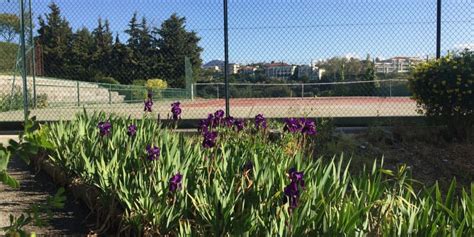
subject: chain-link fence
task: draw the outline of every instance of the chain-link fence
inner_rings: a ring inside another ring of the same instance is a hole
[[[428,0],[410,1],[368,0],[364,1],[330,0],[228,0],[228,63],[225,62],[224,19],[224,0],[177,0],[141,1],[121,0],[111,1],[23,0],[23,22],[19,0],[0,0],[0,121],[22,121],[24,117],[24,98],[27,98],[27,108],[41,120],[70,119],[75,113],[84,110],[109,112],[140,118],[144,112],[144,102],[151,94],[154,104],[153,113],[159,113],[161,118],[169,116],[171,101],[181,101],[183,110],[182,119],[204,118],[209,113],[225,107],[226,89],[225,79],[227,70],[229,106],[230,113],[235,117],[252,117],[259,113],[272,117],[302,116],[321,117],[335,117],[418,116],[416,105],[407,86],[412,67],[426,60],[435,58],[438,49],[442,55],[474,47],[473,4],[471,0]],[[25,37],[25,53],[20,49],[22,25]],[[437,15],[438,3],[441,3],[441,15]],[[23,91],[23,75],[28,89]]]

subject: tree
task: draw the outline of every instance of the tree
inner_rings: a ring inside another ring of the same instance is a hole
[[[18,16],[14,14],[13,14],[4,13],[0,14],[0,37],[6,42],[12,42],[16,36],[20,31],[20,20]]]
[[[137,18],[137,12],[135,12],[132,17],[128,25],[129,28],[124,32],[129,35],[129,39],[127,41],[127,45],[130,50],[132,54],[129,62],[128,69],[130,80],[131,81],[139,79],[143,79],[143,73],[140,67],[140,61],[141,57],[140,50],[140,41],[141,36],[140,25]]]
[[[75,80],[81,80],[88,81],[95,77],[96,71],[95,72],[91,63],[92,59],[92,54],[94,50],[94,39],[91,33],[87,28],[83,27],[84,28],[78,30],[73,36],[69,53],[67,57],[68,59],[68,71],[74,71],[69,77]]]
[[[160,70],[161,78],[165,79],[171,87],[185,87],[185,58],[189,56],[193,69],[193,75],[199,75],[199,72],[202,62],[200,55],[203,50],[202,48],[198,46],[200,39],[194,31],[190,32],[186,30],[186,21],[185,17],[180,17],[176,14],[172,14],[170,18],[164,21],[159,29],[155,27],[154,32],[156,36],[155,40],[161,56],[165,60]]]
[[[100,75],[97,76],[110,76],[111,72],[111,67],[110,63],[113,45],[113,37],[110,31],[110,25],[108,20],[106,19],[104,24],[100,17],[98,20],[98,25],[96,29],[95,28],[92,34],[94,39],[94,49],[92,57],[92,61],[94,65],[94,68]]]
[[[111,68],[111,76],[117,80],[121,83],[126,84],[131,84],[133,81],[132,77],[130,77],[130,65],[134,65],[133,58],[133,53],[131,49],[124,44],[120,42],[118,34],[117,35],[112,49],[110,62]]]
[[[364,62],[365,72],[363,76],[363,79],[366,81],[373,81],[370,83],[366,85],[368,86],[365,86],[367,95],[374,96],[376,93],[376,88],[379,86],[375,84],[376,77],[374,67],[375,66],[373,61],[371,60],[370,55],[367,55],[367,57],[365,61]]]
[[[47,76],[61,76],[67,78],[74,72],[66,72],[63,67],[66,64],[67,60],[65,56],[68,52],[73,33],[68,21],[62,17],[59,7],[54,3],[49,4],[50,13],[45,14],[46,22],[40,15],[39,20],[39,27],[37,41],[43,46],[43,55],[44,71]]]

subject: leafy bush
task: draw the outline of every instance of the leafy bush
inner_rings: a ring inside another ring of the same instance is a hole
[[[0,43],[0,55],[2,55],[0,58],[0,72],[8,72],[10,73],[13,69],[15,65],[16,58],[16,54],[18,49],[18,45],[13,43],[1,42]]]
[[[18,110],[22,109],[24,104],[23,99],[23,92],[21,88],[17,86],[13,89],[13,94],[9,93],[4,94],[0,94],[0,111],[2,112],[7,111]],[[44,108],[48,106],[48,99],[46,94],[40,94],[38,95],[37,96],[37,108]],[[28,97],[30,101],[28,104],[29,108],[33,108],[33,103],[32,105],[31,100],[32,96],[30,92],[28,92]]]
[[[449,55],[438,60],[433,60],[422,63],[415,67],[413,78],[409,79],[409,85],[420,108],[420,113],[424,113],[434,121],[448,126],[455,136],[462,138],[466,138],[466,128],[473,127],[474,121],[474,52],[466,50],[456,55]]]
[[[150,79],[146,81],[146,85],[147,89],[152,90],[159,90],[166,89],[168,86],[166,81],[159,79]]]
[[[268,131],[267,124],[263,117],[257,116],[255,120],[242,123],[238,120],[216,120],[216,116],[206,120],[201,129],[201,135],[188,137],[165,128],[153,119],[133,120],[99,114],[90,115],[82,114],[70,122],[51,123],[48,131],[48,140],[54,144],[55,150],[49,154],[50,161],[67,172],[70,178],[97,187],[100,200],[107,208],[93,208],[102,223],[107,226],[113,211],[108,208],[117,204],[119,209],[125,210],[119,229],[125,235],[213,236],[243,235],[250,236],[410,236],[444,236],[454,233],[458,236],[473,236],[474,185],[459,196],[455,194],[455,181],[444,196],[438,186],[417,191],[413,187],[404,165],[396,171],[384,170],[381,163],[374,163],[372,169],[360,171],[361,175],[352,175],[342,163],[342,159],[329,162],[311,159],[311,148],[315,141],[296,124],[290,130],[286,124],[282,139],[272,140]]]

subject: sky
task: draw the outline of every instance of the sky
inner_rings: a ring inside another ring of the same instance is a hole
[[[309,64],[313,61],[325,59],[336,56],[341,56],[365,58],[369,54],[373,57],[387,58],[397,56],[434,57],[436,48],[436,0],[229,0],[229,57],[231,62],[242,63],[281,61],[298,64]],[[128,38],[124,32],[130,19],[135,11],[141,17],[145,16],[150,24],[157,27],[174,12],[187,18],[186,29],[195,31],[201,37],[200,46],[204,49],[202,56],[204,62],[224,58],[223,38],[223,0],[55,0],[62,11],[63,16],[69,21],[74,30],[82,27],[95,28],[99,17],[109,19],[112,30],[120,35],[122,42]],[[442,10],[442,53],[468,46],[474,47],[474,0],[443,0]],[[0,12],[18,12],[18,0],[0,0]],[[33,0],[33,11],[36,16],[48,12],[49,0]]]

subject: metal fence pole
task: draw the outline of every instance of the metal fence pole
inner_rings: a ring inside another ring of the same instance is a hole
[[[33,34],[32,11],[32,5],[31,0],[29,0],[29,33],[32,49],[32,56],[31,60],[32,66],[31,65],[32,72],[31,70],[33,82],[33,107],[36,108],[37,104],[36,84],[35,61],[35,46]]]
[[[441,0],[437,0],[437,20],[436,39],[436,57],[438,60],[441,56],[441,4],[442,4]]]
[[[224,54],[225,60],[224,64],[225,82],[225,105],[226,115],[230,117],[229,98],[229,65],[228,44],[228,0],[224,0]]]
[[[80,82],[76,81],[77,95],[77,105],[79,108],[80,104],[80,90],[79,83]]]
[[[109,85],[108,96],[109,101],[109,105],[112,104],[111,95],[111,85]]]
[[[301,96],[303,100],[304,98],[304,83],[302,83],[301,86]]]
[[[21,25],[20,34],[21,50],[21,54],[22,60],[21,58],[22,66],[21,64],[22,69],[21,71],[23,83],[23,98],[24,114],[24,118],[25,124],[28,119],[28,95],[26,69],[27,65],[26,64],[26,51],[25,30],[25,26],[24,5],[24,0],[20,0],[20,11]]]

